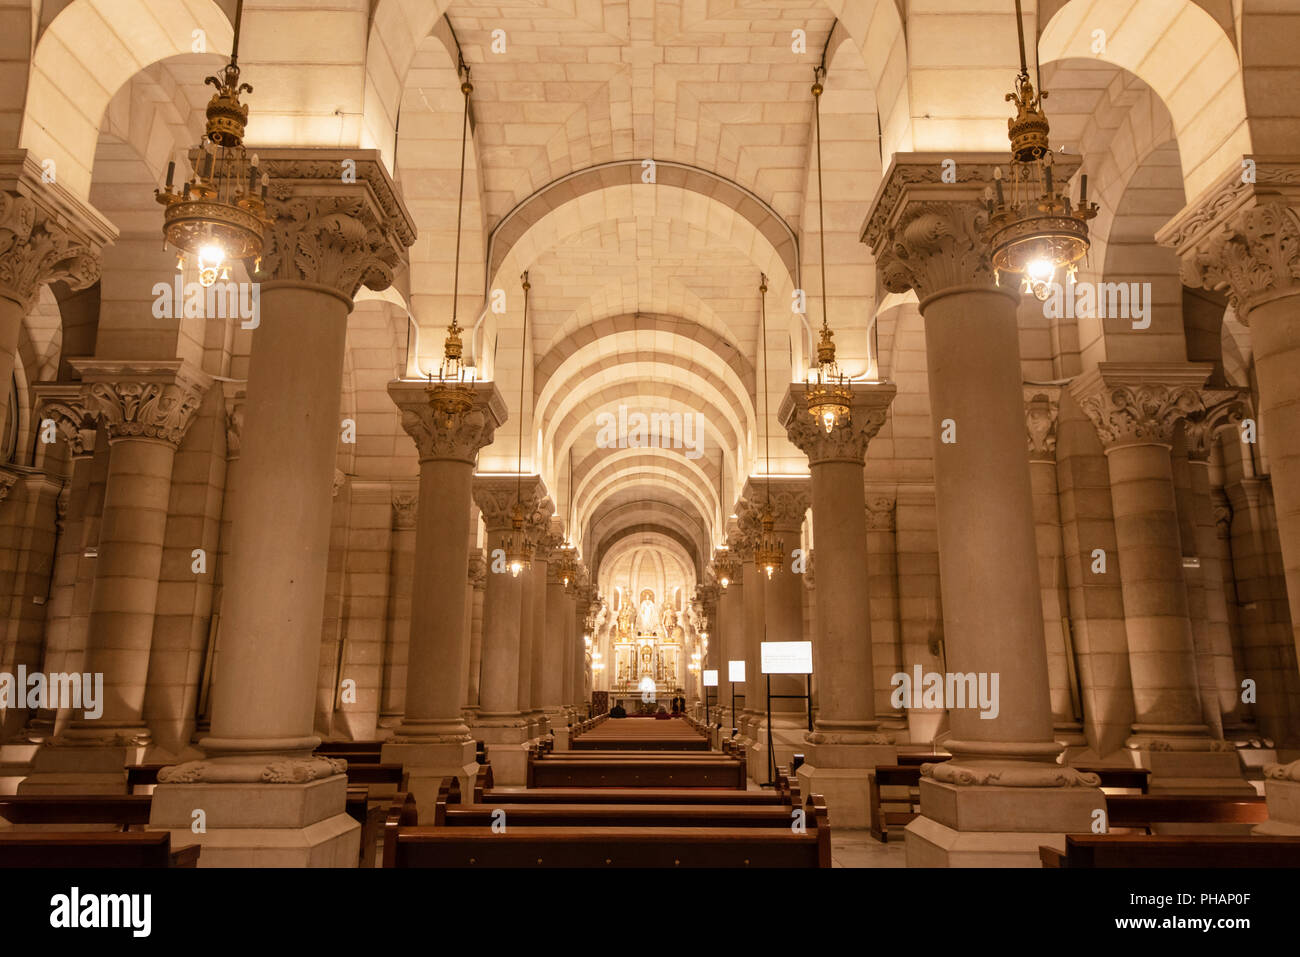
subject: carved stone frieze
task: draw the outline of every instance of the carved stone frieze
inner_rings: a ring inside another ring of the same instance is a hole
[[[83,359],[72,362],[83,379],[81,402],[88,411],[102,419],[111,442],[127,439],[152,439],[179,447],[212,381],[207,375],[179,360],[146,364],[93,359]]]
[[[1024,392],[1028,453],[1031,461],[1055,461],[1059,412],[1060,386],[1050,386],[1024,385]]]

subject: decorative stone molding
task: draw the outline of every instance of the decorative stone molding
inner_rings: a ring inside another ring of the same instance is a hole
[[[1221,179],[1156,233],[1156,241],[1172,248],[1180,255],[1182,282],[1188,286],[1225,290],[1238,318],[1245,324],[1253,307],[1269,300],[1300,293],[1300,165],[1294,160],[1260,156],[1247,156],[1232,164]]]
[[[1097,368],[1075,379],[1071,385],[1071,391],[1082,410],[1093,423],[1106,451],[1120,447],[1140,445],[1172,445],[1175,427],[1180,420],[1204,411],[1200,388],[1213,368],[1207,363],[1140,364],[1136,363],[1101,363]]]
[[[236,382],[222,381],[224,404],[227,447],[227,458],[233,460],[239,457],[241,449],[242,430],[244,421],[244,409],[247,397],[246,390],[246,382]]]
[[[1025,384],[1024,391],[1028,454],[1031,461],[1054,462],[1056,457],[1057,433],[1058,431],[1060,386],[1042,386]]]
[[[61,485],[60,490],[56,498],[56,525],[61,534],[64,529],[65,523],[70,509],[71,491],[71,483],[66,482]]]
[[[948,762],[921,765],[921,775],[939,782],[959,786],[984,786],[1045,788],[1100,787],[1100,777],[1094,773],[1087,773],[1065,766],[1026,762],[1017,764],[967,765],[955,759]]]
[[[4,468],[0,468],[0,503],[4,502],[17,481],[18,475]]]
[[[1242,389],[1201,390],[1202,410],[1188,416],[1185,423],[1185,433],[1189,461],[1208,462],[1217,433],[1226,428],[1238,425],[1251,414],[1251,405],[1248,390]]]
[[[258,763],[229,763],[205,760],[190,761],[160,769],[157,780],[162,784],[233,783],[295,784],[307,783],[345,773],[346,760],[313,756],[305,758],[280,758]]]
[[[268,208],[275,218],[266,235],[266,246],[255,278],[261,282],[280,281],[300,282],[329,287],[350,301],[362,285],[378,292],[389,287],[415,236],[415,227],[375,150],[297,149],[263,149],[258,151],[261,164],[271,180]],[[355,174],[354,182],[344,182],[344,173]]]
[[[1288,764],[1274,764],[1264,765],[1263,774],[1265,778],[1270,780],[1287,781],[1300,783],[1300,761],[1295,761]]]
[[[896,394],[896,388],[891,382],[868,385],[853,384],[849,421],[836,426],[830,433],[807,411],[806,383],[793,383],[784,397],[778,410],[778,420],[785,428],[791,442],[807,455],[811,466],[832,462],[850,462],[863,466],[869,441],[878,433],[887,418],[889,407]]]
[[[776,531],[785,533],[796,532],[800,529],[811,503],[811,478],[794,476],[787,477],[775,476],[770,479],[750,477],[745,483],[736,512],[743,530],[757,538],[761,533],[761,516],[764,508],[770,505]],[[796,541],[791,547],[799,546]]]
[[[45,183],[40,161],[21,150],[0,150],[0,296],[18,303],[24,312],[29,311],[44,284],[63,280],[73,291],[87,288],[99,280],[102,270],[101,249],[117,237],[117,229],[57,183]]]
[[[347,475],[341,469],[335,468],[333,476],[332,493],[332,498],[337,498],[347,481]]]
[[[471,407],[461,413],[437,409],[431,404],[427,383],[414,380],[398,380],[389,383],[388,390],[390,396],[401,412],[402,426],[415,442],[420,462],[433,461],[458,461],[472,466],[476,464],[479,451],[493,442],[496,430],[507,418],[506,406],[494,383],[478,383],[473,388],[475,397]]]
[[[895,528],[896,512],[896,501],[888,496],[871,496],[866,503],[866,520],[868,529],[878,531],[890,531]]]
[[[415,491],[407,490],[400,490],[395,492],[392,501],[394,512],[394,528],[400,530],[409,530],[415,528],[418,511],[418,495]]]
[[[180,360],[136,363],[94,359],[75,359],[71,364],[82,375],[83,385],[81,401],[88,410],[103,419],[111,443],[121,440],[153,440],[179,447],[212,381],[210,377]]]
[[[564,537],[556,528],[553,520],[549,520],[544,526],[539,527],[534,540],[534,560],[548,563],[548,582],[555,582],[559,581],[554,576],[558,563],[551,561],[555,556],[555,552],[564,541]]]
[[[894,735],[888,733],[873,731],[846,731],[826,730],[819,729],[806,733],[805,738],[806,743],[821,745],[852,745],[891,746],[897,743]]]
[[[547,490],[539,475],[526,475],[520,480],[513,476],[475,476],[473,482],[473,497],[481,512],[488,532],[509,532],[512,527],[513,508],[517,501],[523,505],[526,528],[538,526],[546,522],[553,511],[553,505],[547,495]]]
[[[1217,535],[1219,539],[1228,540],[1231,535],[1231,527],[1233,515],[1233,511],[1230,505],[1215,505],[1213,511]]]
[[[964,287],[997,287],[997,279],[982,232],[988,218],[982,191],[993,183],[993,168],[1007,165],[1005,153],[951,153],[895,153],[861,231],[860,240],[869,246],[875,256],[881,285],[890,292],[914,290],[921,301],[946,290]],[[1062,155],[1055,161],[1060,182],[1067,180],[1080,163],[1078,157]],[[945,162],[954,164],[951,175],[953,182],[944,182]],[[1017,295],[1014,287],[1002,287],[1009,296]]]
[[[84,400],[81,385],[73,383],[41,384],[33,386],[39,418],[53,420],[57,432],[68,444],[73,457],[78,457],[93,454],[95,433],[94,415]]]
[[[488,564],[482,552],[472,552],[469,557],[467,571],[467,582],[477,590],[482,589],[485,584]]]

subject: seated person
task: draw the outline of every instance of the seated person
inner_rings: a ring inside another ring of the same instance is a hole
[[[616,703],[610,712],[610,718],[627,718],[627,712],[620,703]]]
[[[654,716],[656,720],[663,719],[668,719],[671,717],[662,705],[658,709]]]

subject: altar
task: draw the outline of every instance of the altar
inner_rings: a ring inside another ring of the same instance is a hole
[[[659,608],[648,588],[641,595],[635,611],[631,602],[624,602],[618,612],[611,644],[614,668],[612,690],[615,694],[634,694],[639,697],[651,691],[655,700],[665,699],[682,692],[684,661],[684,632],[677,612],[670,607]]]

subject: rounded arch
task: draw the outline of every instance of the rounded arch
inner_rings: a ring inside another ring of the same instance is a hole
[[[233,38],[233,26],[215,0],[74,0],[55,17],[41,36],[32,59],[27,100],[18,144],[37,156],[54,161],[59,183],[79,200],[89,199],[96,145],[104,113],[115,93],[138,72],[161,59],[195,52],[196,30],[201,31],[206,51],[228,55]],[[82,77],[83,83],[68,83],[68,77]]]
[[[1132,72],[1149,85],[1169,109],[1178,143],[1186,195],[1193,198],[1210,185],[1230,165],[1252,149],[1240,63],[1232,43],[1215,19],[1191,0],[1071,0],[1055,12],[1042,31],[1038,45],[1042,64],[1071,57],[1105,60]],[[1093,51],[1102,30],[1100,52]]]

